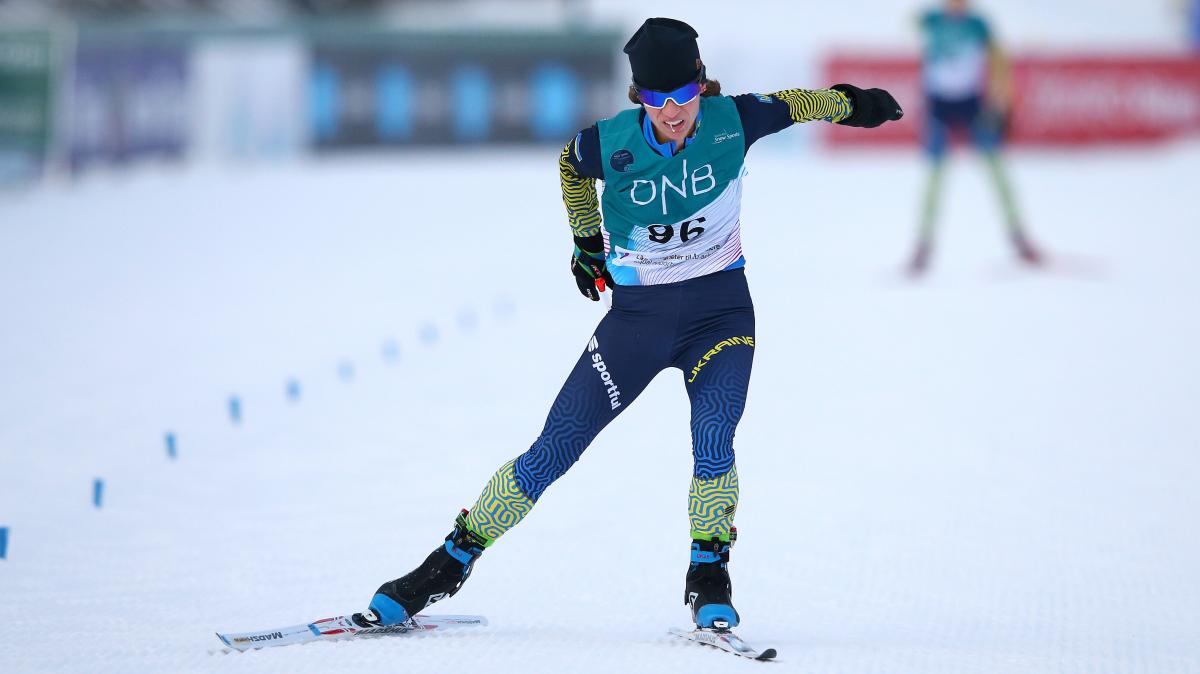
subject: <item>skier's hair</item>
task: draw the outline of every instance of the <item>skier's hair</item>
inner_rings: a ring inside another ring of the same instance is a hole
[[[706,97],[717,96],[721,95],[721,85],[719,81],[714,79],[706,79],[702,82],[707,86],[700,96]],[[632,103],[640,105],[641,103],[638,97],[638,87],[634,84],[630,84],[628,91],[628,98]]]

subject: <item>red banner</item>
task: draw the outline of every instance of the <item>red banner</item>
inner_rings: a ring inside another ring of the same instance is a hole
[[[1107,143],[1144,143],[1200,133],[1200,57],[1083,56],[1035,57],[1014,58],[1013,73],[1015,94],[1011,111],[1009,142],[1027,146],[1079,145]],[[834,145],[910,144],[917,141],[924,121],[924,102],[917,59],[910,55],[858,57],[836,56],[827,60],[824,70],[826,83],[847,82],[864,87],[882,87],[892,92],[907,113],[902,121],[870,130],[831,126],[826,137]]]

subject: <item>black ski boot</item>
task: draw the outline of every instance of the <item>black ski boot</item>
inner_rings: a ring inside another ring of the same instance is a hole
[[[685,583],[685,604],[689,605],[696,625],[701,628],[729,629],[738,625],[740,618],[731,601],[732,588],[727,568],[730,549],[736,539],[736,529],[732,529],[728,541],[717,539],[693,539],[691,546],[691,561]]]
[[[454,595],[461,587],[471,573],[475,561],[482,553],[488,542],[485,538],[469,530],[466,524],[467,511],[463,510],[456,519],[454,530],[446,537],[444,545],[434,550],[419,567],[402,577],[382,585],[371,600],[368,610],[354,616],[356,622],[369,626],[386,626],[404,623],[429,605]]]

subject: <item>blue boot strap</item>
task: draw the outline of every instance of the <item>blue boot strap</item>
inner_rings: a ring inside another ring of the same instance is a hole
[[[407,612],[401,605],[391,598],[382,594],[375,594],[370,603],[369,607],[378,617],[383,625],[387,626],[400,624],[406,622],[410,617]]]
[[[693,564],[698,563],[711,563],[721,561],[721,556],[718,552],[701,550],[693,548],[691,551],[691,561]]]
[[[470,565],[473,561],[483,551],[476,549],[473,555],[471,551],[465,550],[454,545],[453,541],[448,540],[444,543],[444,547],[448,554],[458,561],[465,565]]]
[[[714,622],[719,620],[727,622],[729,627],[736,627],[739,622],[737,613],[731,606],[722,604],[708,604],[700,608],[696,615],[696,622],[699,627],[704,627],[709,628],[713,627]]]

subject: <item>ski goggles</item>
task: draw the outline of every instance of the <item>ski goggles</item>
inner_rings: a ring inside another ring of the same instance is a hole
[[[671,100],[678,106],[683,106],[693,101],[700,95],[701,81],[697,80],[670,91],[657,91],[649,89],[637,88],[637,96],[639,101],[649,107],[657,109],[663,108]]]

